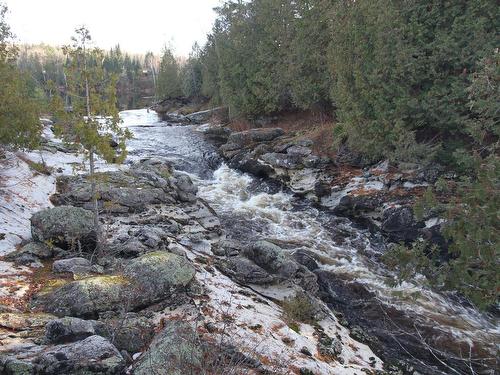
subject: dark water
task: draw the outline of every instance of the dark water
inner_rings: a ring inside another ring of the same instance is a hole
[[[317,273],[323,298],[340,316],[344,316],[351,326],[356,325],[362,328],[359,340],[367,342],[385,362],[403,360],[422,374],[494,374],[497,365],[496,356],[500,335],[498,323],[494,318],[463,305],[454,298],[434,292],[416,282],[393,286],[388,284],[390,274],[376,261],[381,241],[365,230],[355,227],[347,219],[339,218],[318,209],[269,183],[231,169],[222,162],[215,149],[194,126],[172,126],[159,120],[155,113],[142,110],[121,112],[124,123],[136,135],[129,145],[129,160],[154,157],[172,161],[177,169],[187,172],[200,187],[199,193],[217,212],[229,236],[247,243],[262,238],[278,240],[287,251],[305,250],[314,252],[321,261]]]

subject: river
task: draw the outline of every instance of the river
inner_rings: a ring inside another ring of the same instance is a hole
[[[394,286],[388,283],[391,275],[377,260],[384,247],[383,240],[344,218],[334,216],[293,195],[271,182],[261,180],[229,168],[218,155],[216,148],[207,141],[196,126],[178,126],[160,121],[154,112],[145,110],[121,111],[122,123],[135,134],[128,146],[130,161],[153,157],[172,162],[176,168],[189,174],[199,187],[199,196],[207,201],[219,215],[227,236],[246,243],[265,238],[277,241],[288,252],[307,251],[315,253],[320,267],[315,271],[318,276],[323,300],[341,317],[345,317],[351,326],[360,326],[359,336],[380,356],[386,361],[398,359],[403,360],[421,373],[436,374],[494,374],[497,363],[495,358],[500,340],[500,331],[496,317],[478,311],[462,302],[456,296],[437,293],[416,282]]]

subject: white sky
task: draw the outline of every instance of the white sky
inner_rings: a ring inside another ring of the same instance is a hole
[[[194,42],[204,43],[206,34],[210,31],[216,16],[212,9],[219,5],[222,0],[2,0],[9,8],[7,20],[20,43],[43,43],[57,45],[68,44],[75,28],[85,24],[89,29],[96,45],[107,49],[119,43],[123,51],[143,53],[149,51],[159,53],[164,44],[170,44],[178,55],[188,55]]]

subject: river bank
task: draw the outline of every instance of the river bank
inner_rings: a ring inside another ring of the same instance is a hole
[[[21,226],[17,250],[3,258],[12,275],[23,276],[24,290],[15,279],[4,285],[8,297],[12,297],[15,289],[25,291],[3,305],[1,319],[2,371],[9,373],[74,373],[85,371],[92,373],[150,373],[173,362],[173,373],[208,366],[247,373],[341,373],[352,374],[362,369],[372,372],[381,368],[382,362],[367,346],[353,339],[329,309],[318,299],[314,274],[298,263],[280,247],[270,242],[258,241],[252,246],[243,246],[228,237],[228,232],[191,180],[212,177],[206,166],[217,161],[217,156],[205,157],[213,148],[203,140],[202,135],[184,127],[168,128],[145,110],[121,114],[137,136],[130,144],[129,164],[101,170],[103,181],[100,185],[102,223],[106,239],[104,248],[98,253],[89,252],[96,237],[88,223],[89,184],[84,175],[69,176],[62,170],[56,171],[72,154],[63,152],[53,163],[46,153],[40,154],[54,171],[54,175],[42,177],[48,189],[42,204],[31,208]],[[283,300],[302,291],[306,287],[310,292],[305,303],[311,310],[308,322],[292,321],[284,316]],[[181,353],[169,351],[182,339],[187,340],[189,361]],[[271,268],[265,261],[266,257],[276,258]],[[216,355],[212,360],[200,361],[208,355]],[[162,148],[154,142],[170,142]],[[187,174],[173,168],[190,169]],[[169,128],[172,138],[163,132]],[[250,278],[243,282],[241,276]]]
[[[221,370],[222,363],[247,373],[273,373],[330,374],[377,373],[385,362],[386,373],[450,373],[448,366],[464,373],[464,364],[485,368],[495,366],[485,360],[498,334],[494,321],[448,296],[440,295],[419,284],[388,285],[390,274],[377,260],[386,247],[385,237],[362,228],[328,206],[323,206],[316,190],[293,192],[292,188],[284,188],[282,176],[318,176],[321,171],[307,143],[293,144],[277,129],[239,134],[208,125],[186,126],[160,121],[152,111],[123,111],[122,117],[135,136],[130,142],[128,162],[122,166],[100,166],[104,176],[101,186],[102,222],[106,235],[106,247],[102,253],[75,252],[48,229],[36,228],[38,242],[48,232],[53,248],[49,252],[41,242],[28,244],[31,214],[53,205],[70,212],[89,206],[88,183],[83,176],[71,176],[72,153],[41,153],[56,172],[51,176],[40,176],[48,187],[41,204],[26,211],[22,227],[23,248],[3,261],[13,278],[5,290],[17,303],[5,304],[2,320],[3,369],[23,368],[56,374],[92,368],[95,373],[148,373],[151,365],[164,365],[166,358],[181,358],[176,365],[202,366],[167,350],[173,343],[167,338],[173,334],[188,341],[190,358],[206,357],[215,344],[218,360],[204,361]],[[273,160],[287,160],[310,169],[305,175],[292,168],[253,177],[230,167],[238,159],[268,171],[275,165],[263,162],[256,150],[273,150]],[[223,145],[230,140],[247,143],[239,149],[242,158],[229,158]],[[80,354],[91,349],[107,353],[105,361]],[[373,173],[357,183],[373,183],[381,174]],[[470,350],[471,358],[456,357],[459,349]],[[295,179],[305,186],[305,179]]]

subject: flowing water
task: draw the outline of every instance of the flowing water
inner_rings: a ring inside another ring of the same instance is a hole
[[[155,114],[146,110],[135,110],[120,113],[124,123],[135,134],[129,145],[129,160],[154,157],[171,161],[176,168],[189,174],[199,186],[199,196],[206,200],[218,213],[228,236],[247,243],[264,238],[278,241],[283,248],[292,253],[301,250],[315,253],[320,267],[317,272],[323,299],[337,312],[342,314],[350,323],[361,327],[360,339],[368,342],[377,353],[386,360],[404,359],[421,373],[436,374],[493,374],[497,365],[495,358],[500,340],[500,330],[495,317],[477,311],[453,296],[436,293],[422,286],[418,282],[392,286],[388,282],[390,275],[377,260],[377,256],[384,248],[383,241],[362,228],[358,228],[345,218],[340,218],[321,210],[281,189],[271,182],[263,181],[229,168],[219,157],[216,150],[194,126],[176,126],[161,122]]]

